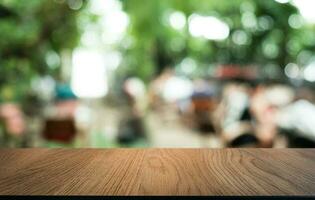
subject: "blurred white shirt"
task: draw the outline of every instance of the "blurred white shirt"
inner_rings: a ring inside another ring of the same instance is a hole
[[[277,118],[277,123],[279,127],[287,129],[292,129],[298,131],[300,135],[315,141],[315,131],[314,127],[315,123],[315,105],[305,100],[299,100],[282,109],[281,110]]]

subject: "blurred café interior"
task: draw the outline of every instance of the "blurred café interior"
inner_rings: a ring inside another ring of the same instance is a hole
[[[10,147],[23,148],[28,147],[115,148],[126,147],[149,148],[239,148],[243,147],[258,148],[315,148],[315,0],[309,0],[157,0],[144,1],[134,0],[29,0],[25,2],[18,0],[0,0],[0,148]]]

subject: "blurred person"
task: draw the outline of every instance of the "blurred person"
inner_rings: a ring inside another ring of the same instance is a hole
[[[269,86],[263,85],[259,85],[256,89],[251,99],[251,110],[253,114],[255,121],[255,133],[258,139],[261,147],[273,147],[278,135],[278,128],[277,121],[276,117],[279,110],[280,109],[288,105],[293,101],[294,97],[294,91],[290,87],[283,85],[273,85]]]
[[[144,82],[140,79],[136,77],[133,77],[129,78],[125,81],[123,86],[126,93],[128,97],[132,107],[139,116],[143,116],[147,108],[148,99],[147,101],[146,87]]]
[[[314,127],[315,119],[315,105],[304,99],[299,99],[288,105],[280,109],[277,115],[276,122],[278,127],[282,129],[289,139],[289,143],[290,147],[303,148],[301,147],[315,148],[315,131]]]
[[[251,109],[254,115],[255,119],[255,126],[256,132],[255,132],[261,144],[261,147],[272,147],[273,145],[273,141],[276,135],[276,126],[274,122],[274,116],[275,112],[274,107],[270,105],[270,103],[266,97],[265,95],[266,93],[266,88],[263,86],[259,86],[255,91],[254,95],[252,96],[251,103]]]
[[[78,106],[78,101],[76,96],[73,92],[69,84],[68,84],[61,82],[56,85],[55,92],[56,96],[55,97],[55,107],[57,114],[56,112],[56,117],[61,118],[74,118],[77,106]]]
[[[23,112],[20,107],[16,104],[12,103],[5,103],[1,105],[0,106],[0,121],[2,121],[3,127],[3,131],[2,136],[4,145],[7,146],[22,147],[24,144],[25,135],[26,131],[26,125]]]
[[[169,80],[175,73],[175,71],[169,67],[167,67],[162,71],[163,72],[159,75],[150,83],[149,88],[149,104],[152,109],[156,109],[160,107],[164,102],[163,95],[163,91],[165,87],[167,80]]]
[[[235,82],[231,82],[226,84],[223,89],[222,94],[221,101],[216,110],[214,116],[215,114],[216,123],[218,123],[220,127],[221,136],[225,142],[225,143],[230,144],[234,140],[244,134],[253,134],[253,128],[251,122],[251,115],[249,110],[250,100],[250,88],[245,84]]]
[[[215,128],[213,124],[212,113],[215,110],[216,106],[216,102],[214,97],[216,92],[214,86],[209,83],[209,82],[203,79],[197,79],[193,82],[194,84],[194,88],[193,93],[191,96],[191,109],[193,113],[193,117],[197,126],[198,130],[202,133],[214,133],[216,132]]]
[[[126,104],[122,107],[123,115],[118,125],[118,131],[117,140],[119,144],[124,145],[131,146],[136,143],[144,141],[147,142],[147,135],[145,127],[144,118],[147,103],[146,102],[146,92],[145,85],[141,79],[134,77],[129,77],[124,81],[122,86],[123,96],[125,98]]]
[[[54,103],[46,108],[45,119],[43,130],[43,136],[46,140],[54,142],[65,143],[71,143],[74,139],[77,134],[77,129],[75,121],[75,118],[78,105],[78,101],[69,84],[64,83],[63,81],[59,81],[55,88],[55,94]]]
[[[193,92],[193,85],[191,80],[187,78],[180,76],[176,75],[175,70],[170,68],[166,68],[156,79],[152,81],[149,87],[149,92],[150,104],[152,109],[156,114],[160,115],[160,119],[164,121],[164,123],[168,123],[168,122],[172,123],[179,118],[178,113],[185,112],[185,109],[187,109],[190,103],[190,97]]]

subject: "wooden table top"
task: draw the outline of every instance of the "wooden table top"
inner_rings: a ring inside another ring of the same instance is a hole
[[[309,149],[174,149],[1,149],[0,154],[0,195],[7,195],[304,195],[315,195],[315,149]]]

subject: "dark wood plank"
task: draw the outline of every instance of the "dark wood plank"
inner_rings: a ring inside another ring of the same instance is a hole
[[[0,195],[7,195],[315,195],[315,149],[309,149],[197,149],[2,149],[0,153]]]

